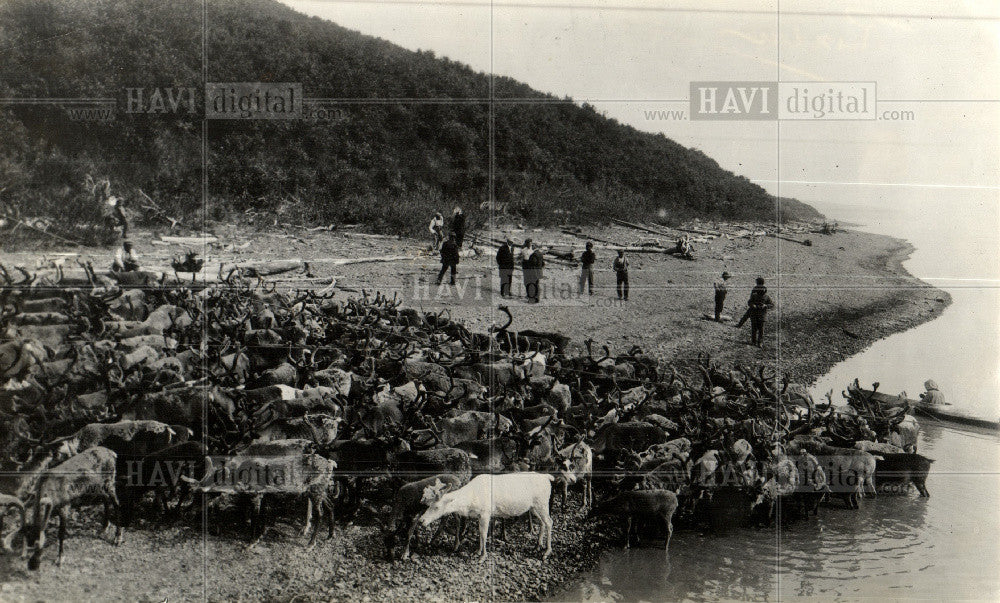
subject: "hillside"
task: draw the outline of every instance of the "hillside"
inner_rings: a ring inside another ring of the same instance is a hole
[[[58,103],[0,105],[0,201],[19,207],[24,215],[62,216],[69,202],[86,211],[78,186],[86,174],[110,177],[118,194],[137,207],[140,189],[158,201],[166,213],[192,220],[277,211],[289,222],[360,222],[382,231],[405,232],[422,228],[429,211],[460,203],[474,209],[490,198],[489,76],[429,52],[414,52],[297,12],[272,0],[234,0],[209,3],[203,40],[200,2],[191,0],[8,0],[0,4],[0,96],[10,98],[114,97],[117,103],[111,120],[83,120]],[[497,207],[512,218],[537,223],[602,221],[610,211],[623,218],[645,219],[657,215],[673,223],[690,217],[774,220],[776,201],[759,186],[722,168],[705,154],[605,118],[592,108],[549,96],[508,78],[496,78],[494,191]],[[301,82],[306,98],[369,99],[330,106],[327,119],[210,121],[203,127],[203,41],[208,82]],[[195,88],[197,112],[127,113],[126,88],[163,89],[170,87]],[[782,201],[785,218],[819,218],[810,206]],[[206,169],[207,203],[203,204],[202,169]],[[422,102],[381,102],[377,99],[418,99]],[[503,102],[536,97],[545,103]]]

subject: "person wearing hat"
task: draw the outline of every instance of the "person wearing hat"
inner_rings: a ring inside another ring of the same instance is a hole
[[[514,267],[515,262],[514,255],[514,243],[508,238],[500,247],[496,255],[496,262],[499,270],[500,280],[500,293],[501,297],[508,297],[512,295],[511,291]]]
[[[625,251],[620,249],[617,256],[613,262],[612,268],[616,275],[616,290],[619,300],[628,301],[629,297],[629,263],[625,255]]]
[[[722,278],[714,283],[714,294],[715,299],[714,316],[715,321],[720,322],[726,296],[728,291],[726,281],[732,276],[725,270],[720,277]]]
[[[133,249],[133,245],[130,241],[126,240],[116,252],[114,258],[112,268],[112,272],[126,272],[137,271],[139,267],[138,256]]]
[[[930,406],[942,406],[947,404],[943,394],[934,380],[928,380],[923,383],[927,392],[919,394],[923,403]]]
[[[451,272],[450,285],[456,285],[456,278],[457,266],[459,262],[459,248],[456,242],[456,238],[454,233],[450,233],[448,239],[441,245],[440,254],[442,266],[437,278],[436,284],[440,285],[446,272],[450,269]]]
[[[527,239],[524,244],[524,248],[522,251],[522,270],[525,288],[526,296],[529,302],[536,303],[540,302],[540,282],[544,265],[544,261],[541,250],[534,247],[531,239]]]
[[[751,324],[751,344],[760,347],[762,346],[764,324],[766,320],[766,314],[768,309],[773,308],[773,302],[767,293],[767,289],[765,285],[765,280],[761,277],[756,278],[756,285],[752,290],[747,304],[748,308],[746,312],[736,327],[741,327],[749,317]]]
[[[593,250],[593,242],[587,242],[585,251],[581,254],[581,270],[579,286],[579,295],[583,294],[585,284],[587,285],[589,294],[593,296],[593,282],[594,278],[593,271],[593,266],[596,260],[596,256]]]

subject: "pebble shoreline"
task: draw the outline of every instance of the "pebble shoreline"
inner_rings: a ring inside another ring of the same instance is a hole
[[[557,593],[560,587],[596,565],[604,548],[620,545],[620,528],[608,522],[584,522],[579,505],[580,492],[573,491],[567,513],[558,512],[558,496],[554,504],[555,527],[552,557],[542,563],[524,521],[513,521],[507,542],[491,537],[488,559],[482,562],[474,558],[475,536],[469,531],[460,554],[452,554],[443,537],[429,544],[430,531],[421,529],[414,541],[414,555],[410,561],[386,562],[378,527],[372,521],[338,525],[333,538],[306,552],[297,527],[287,514],[275,532],[250,552],[236,533],[205,536],[191,524],[160,530],[144,523],[127,534],[125,544],[117,548],[93,536],[92,521],[72,525],[63,568],[54,568],[50,559],[39,574],[29,575],[22,560],[12,554],[0,558],[0,597],[3,601],[105,599],[153,600],[228,599],[260,599],[294,601],[488,601],[537,600]],[[913,250],[905,241],[852,232],[841,238],[870,243],[875,249],[869,254],[855,251],[858,273],[888,288],[880,295],[842,308],[836,301],[851,294],[848,281],[843,292],[827,293],[825,312],[809,306],[808,278],[802,281],[803,290],[790,289],[771,327],[780,329],[782,355],[792,366],[796,380],[811,383],[837,362],[863,350],[877,340],[935,318],[950,302],[950,297],[909,275],[901,265]],[[736,260],[725,260],[727,251],[707,249],[698,263],[678,263],[675,259],[645,258],[639,260],[651,274],[660,268],[680,286],[699,283]],[[580,319],[580,308],[518,308],[520,326],[562,331],[579,343],[586,328],[569,326],[558,315],[547,328],[545,310]],[[398,279],[398,267],[338,268],[340,279],[373,289],[384,273]],[[690,357],[714,343],[695,337],[674,342],[657,354],[665,359]],[[625,330],[616,348],[637,337],[670,338],[670,329],[646,334],[648,324],[639,320],[634,333]],[[453,317],[467,321],[474,330],[482,330],[482,308],[454,307]],[[754,356],[757,350],[733,346],[719,354],[720,362]],[[703,322],[705,337],[732,337],[731,326]],[[752,249],[744,273],[762,272],[759,257],[767,257],[768,249]],[[836,261],[846,261],[817,236],[817,248],[791,249],[795,254],[833,252]],[[491,270],[490,257],[462,263],[464,271]],[[282,243],[262,236],[261,254],[281,253],[272,247]],[[635,315],[622,314],[622,325],[634,322]],[[695,276],[675,272],[697,268]],[[390,246],[413,245],[403,240]],[[574,276],[568,267],[561,276]]]

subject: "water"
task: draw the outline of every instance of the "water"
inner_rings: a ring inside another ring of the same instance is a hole
[[[995,434],[961,429],[923,418],[919,452],[935,460],[927,485],[932,498],[921,499],[914,493],[863,500],[861,510],[848,510],[838,501],[821,508],[818,518],[794,521],[779,530],[740,530],[720,537],[686,530],[676,530],[669,555],[658,548],[607,551],[596,569],[552,600],[565,601],[790,600],[926,599],[931,600],[1000,600],[1000,441]],[[969,190],[908,190],[895,193],[873,189],[858,192],[859,204],[816,204],[826,215],[859,224],[858,228],[908,239],[917,249],[905,265],[911,273],[951,293],[954,302],[938,319],[886,339],[838,365],[814,385],[814,396],[833,388],[837,393],[857,376],[863,385],[879,380],[882,391],[893,393],[905,390],[915,399],[926,379],[935,379],[956,411],[987,418],[1000,419],[1000,293],[1000,255],[997,192]],[[789,195],[815,199],[813,194],[787,191]]]
[[[689,530],[676,530],[667,555],[660,547],[606,551],[598,568],[552,600],[565,601],[795,600],[920,599],[945,600],[996,600],[1000,595],[1000,514],[1000,465],[996,438],[928,424],[920,443],[921,452],[937,460],[927,485],[932,497],[924,500],[913,494],[864,499],[858,511],[845,509],[838,501],[821,508],[818,518],[797,520],[780,529],[747,529],[720,536],[704,536]]]
[[[814,396],[833,389],[836,396],[856,376],[865,387],[876,381],[880,382],[880,390],[894,395],[905,390],[914,400],[928,378],[935,380],[955,411],[992,420],[1000,419],[1000,217],[996,191],[968,190],[909,190],[886,199],[887,192],[882,192],[879,204],[816,204],[825,214],[860,223],[859,229],[905,238],[917,248],[904,266],[915,276],[951,293],[953,303],[939,318],[876,343],[871,348],[837,365],[814,386]]]

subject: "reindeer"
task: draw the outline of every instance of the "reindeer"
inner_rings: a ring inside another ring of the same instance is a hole
[[[115,486],[117,454],[107,448],[93,447],[71,458],[43,474],[34,493],[34,511],[32,519],[26,523],[23,529],[26,551],[30,553],[28,568],[33,571],[39,569],[42,554],[45,544],[45,529],[51,514],[55,511],[60,520],[58,537],[59,547],[56,565],[60,567],[63,556],[69,507],[75,502],[96,496],[103,500],[105,509],[103,524],[98,534],[103,534],[110,524],[111,510],[119,506]],[[122,543],[123,529],[119,524],[114,541],[116,545]]]
[[[400,529],[409,526],[401,559],[405,560],[409,558],[411,541],[419,522],[419,516],[426,511],[428,507],[439,499],[442,495],[460,488],[464,482],[460,477],[445,473],[406,483],[397,490],[390,518],[386,523],[384,533],[388,558],[392,560],[396,541]],[[459,548],[462,525],[460,521],[455,536],[455,550]]]

